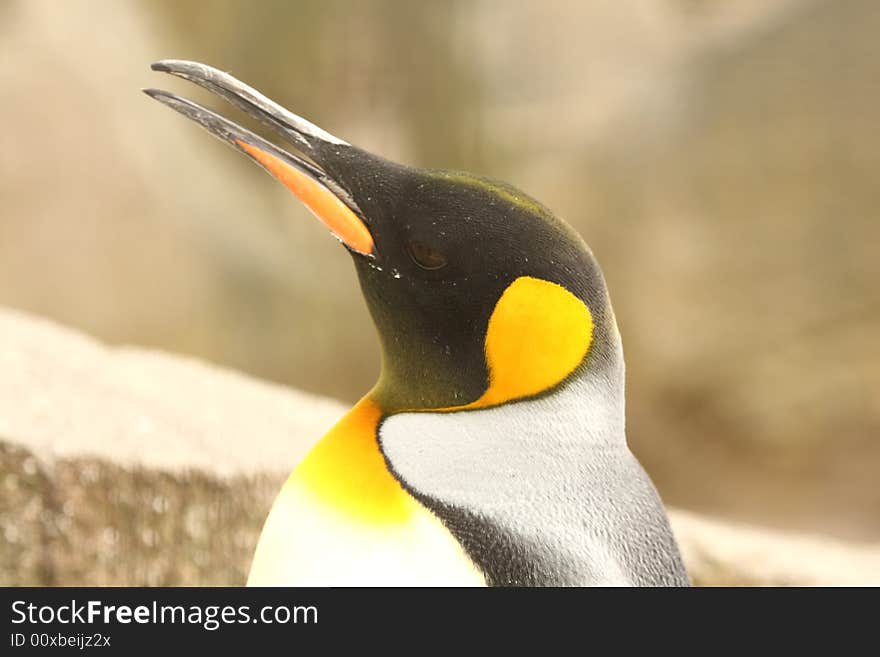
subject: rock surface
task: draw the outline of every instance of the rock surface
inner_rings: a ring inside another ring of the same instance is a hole
[[[17,312],[0,311],[0,585],[242,585],[261,524],[284,477],[306,450],[346,409],[339,403],[260,382],[207,364],[159,353],[127,348],[110,349],[85,336]],[[880,549],[712,520],[683,511],[670,512],[693,581],[705,585],[837,585],[880,584]]]

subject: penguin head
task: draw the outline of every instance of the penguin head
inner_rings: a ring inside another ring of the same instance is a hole
[[[582,237],[540,203],[507,184],[465,173],[419,169],[397,164],[342,141],[282,107],[226,73],[198,63],[166,59],[152,68],[185,78],[225,98],[280,134],[289,145],[283,149],[204,107],[164,91],[144,90],[147,94],[182,113],[257,162],[296,194],[351,253],[366,302],[377,327],[382,349],[382,374],[371,395],[386,411],[489,406],[548,393],[569,378],[590,371],[615,387],[622,386],[622,361],[619,336],[601,270]]]

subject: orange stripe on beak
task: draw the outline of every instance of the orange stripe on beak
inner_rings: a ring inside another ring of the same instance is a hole
[[[371,255],[374,251],[374,242],[370,233],[362,221],[352,210],[327,188],[307,175],[281,159],[241,140],[235,140],[237,145],[250,155],[300,199],[329,229],[334,235],[354,251],[364,255]]]

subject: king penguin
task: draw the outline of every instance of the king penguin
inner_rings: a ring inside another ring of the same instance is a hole
[[[257,163],[294,193],[349,251],[381,344],[381,373],[377,384],[306,455],[284,484],[264,524],[249,575],[249,585],[657,586],[690,584],[663,506],[649,477],[628,448],[625,435],[624,362],[621,341],[602,272],[583,238],[540,203],[509,185],[465,173],[419,169],[397,164],[353,146],[289,111],[228,74],[199,63],[167,59],[152,65],[153,70],[184,78],[224,98],[278,134],[283,148],[195,103],[165,91],[146,89],[145,93],[186,116]]]

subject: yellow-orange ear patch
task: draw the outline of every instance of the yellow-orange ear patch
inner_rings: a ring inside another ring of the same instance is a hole
[[[299,198],[317,218],[321,220],[334,235],[353,250],[364,255],[371,255],[374,251],[374,241],[369,231],[359,217],[343,202],[326,187],[306,174],[276,156],[238,139],[235,143],[240,147]]]
[[[519,277],[505,290],[495,307],[489,321],[485,343],[486,358],[489,371],[489,387],[481,398],[463,408],[485,407],[540,393],[558,384],[582,362],[590,347],[593,333],[593,320],[589,309],[580,299],[560,285],[545,280],[529,277]]]

